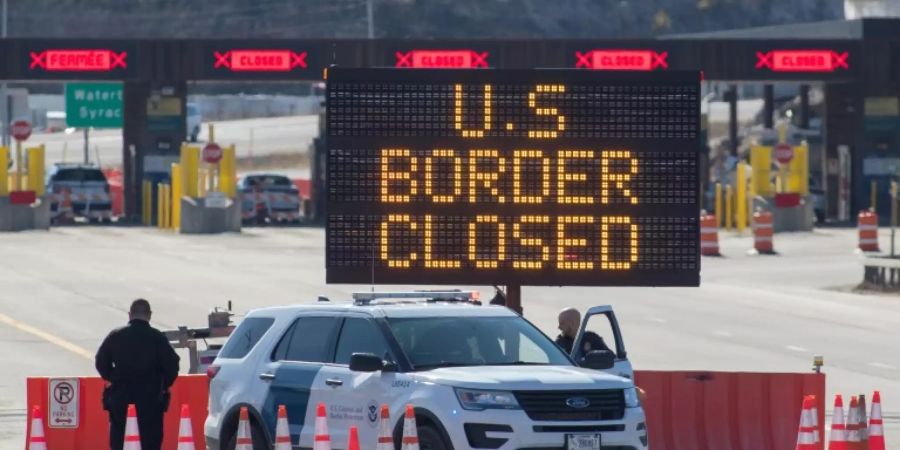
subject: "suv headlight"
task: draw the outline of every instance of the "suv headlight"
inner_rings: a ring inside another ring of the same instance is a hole
[[[636,388],[632,387],[624,390],[624,396],[625,404],[626,408],[637,408],[641,406],[639,397]]]
[[[458,398],[463,409],[479,411],[487,409],[519,409],[519,405],[515,397],[511,392],[501,391],[472,390],[470,389],[455,389]]]

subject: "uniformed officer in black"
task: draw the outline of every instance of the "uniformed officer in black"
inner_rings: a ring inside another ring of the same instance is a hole
[[[179,358],[165,336],[158,330],[150,326],[151,311],[149,301],[140,298],[131,304],[128,325],[112,331],[101,344],[95,359],[95,366],[101,376],[107,383],[103,400],[104,408],[108,411],[110,424],[110,442],[112,450],[119,450],[123,448],[127,409],[129,404],[136,404],[142,450],[160,450],[163,434],[163,416],[168,407],[169,389],[177,377],[179,368]]]
[[[561,333],[555,340],[558,346],[564,350],[567,354],[572,354],[574,345],[574,341],[581,326],[581,314],[576,308],[565,308],[559,313],[558,320],[558,327]],[[591,351],[598,350],[610,350],[604,341],[602,337],[591,331],[586,331],[583,336],[581,353],[584,355]]]

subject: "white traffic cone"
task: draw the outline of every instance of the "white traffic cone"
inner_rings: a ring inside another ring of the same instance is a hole
[[[274,450],[292,450],[291,439],[289,432],[289,427],[286,409],[285,405],[279,405],[277,416],[275,443]]]
[[[179,430],[177,450],[195,450],[195,444],[192,432],[192,426],[189,405],[187,404],[182,404],[179,426]]]
[[[250,431],[249,415],[247,407],[241,407],[240,412],[240,417],[238,427],[235,450],[253,450],[253,444],[251,430]]]
[[[326,407],[324,403],[319,403],[317,407],[317,414],[315,422],[315,426],[314,445],[313,450],[331,450],[331,443],[328,429],[326,411]]]
[[[419,442],[417,434],[417,428],[413,405],[407,405],[404,421],[404,427],[401,450],[419,450]]]
[[[43,416],[41,408],[38,406],[34,406],[32,414],[30,434],[27,441],[28,443],[28,450],[47,450],[47,441],[44,433],[43,420]]]
[[[377,443],[376,450],[394,450],[394,443],[392,435],[390,420],[390,414],[388,405],[384,404],[381,407],[378,439]]]
[[[139,429],[137,419],[136,408],[134,404],[128,404],[123,450],[141,450],[141,445]]]

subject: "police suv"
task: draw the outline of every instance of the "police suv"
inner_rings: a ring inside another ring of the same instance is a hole
[[[321,402],[327,406],[329,431],[334,448],[345,448],[349,426],[357,425],[364,448],[373,447],[377,439],[379,405],[389,404],[395,441],[399,445],[405,404],[414,404],[421,447],[425,449],[491,449],[642,450],[648,448],[645,416],[632,380],[577,365],[555,343],[525,319],[502,306],[478,306],[469,292],[420,292],[355,294],[353,304],[337,304],[325,301],[310,305],[265,308],[249,313],[226,343],[207,373],[211,377],[209,411],[204,430],[208,450],[234,449],[239,409],[245,405],[250,412],[254,449],[271,449],[278,405],[286,405],[292,442],[296,448],[313,448],[316,405]],[[580,358],[583,366],[613,370],[616,357],[612,351],[592,352]]]

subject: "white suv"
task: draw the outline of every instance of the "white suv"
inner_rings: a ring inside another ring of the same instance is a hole
[[[302,448],[313,448],[315,409],[319,402],[327,404],[330,436],[338,449],[346,445],[349,426],[357,425],[364,448],[376,443],[379,404],[389,404],[396,443],[402,430],[402,412],[406,404],[414,405],[422,449],[495,449],[642,450],[648,448],[645,418],[632,380],[576,366],[567,355],[531,323],[502,306],[480,306],[470,300],[470,293],[454,292],[395,293],[391,302],[377,300],[380,294],[356,295],[354,304],[335,304],[324,300],[312,305],[264,308],[250,312],[229,339],[208,372],[211,378],[209,412],[204,428],[208,450],[234,449],[239,408],[249,407],[255,449],[271,449],[278,405],[287,406],[292,442]],[[610,369],[614,361],[601,354],[596,361]],[[425,302],[397,301],[397,297],[425,297]]]

